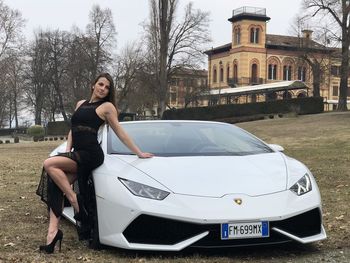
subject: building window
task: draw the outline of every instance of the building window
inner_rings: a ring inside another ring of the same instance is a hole
[[[338,96],[338,92],[339,88],[338,86],[334,86],[332,87],[333,89],[332,95],[334,96]]]
[[[213,83],[216,83],[217,81],[217,72],[216,68],[214,68],[213,73]]]
[[[237,64],[235,64],[233,70],[233,77],[234,79],[238,79],[238,68]]]
[[[259,43],[259,30],[260,32],[259,28],[256,28],[254,27],[250,29],[250,43]]]
[[[284,66],[283,69],[283,80],[291,80],[292,72],[292,67],[290,66]]]
[[[331,66],[331,74],[332,76],[336,76],[339,77],[340,75],[340,66]]]
[[[298,80],[305,82],[306,80],[306,67],[298,67]]]
[[[255,64],[252,64],[251,71],[251,84],[260,84],[258,78],[258,68],[257,64],[253,63]]]
[[[227,66],[226,80],[228,82],[229,81],[230,73],[230,68],[231,67]]]
[[[222,67],[220,69],[220,82],[223,82],[224,79],[223,74],[224,76],[224,71]]]
[[[235,45],[239,45],[240,44],[241,32],[240,28],[236,28],[234,32],[234,43]]]
[[[276,80],[277,78],[277,65],[271,64],[269,64],[268,67],[268,79],[271,80]]]
[[[172,104],[176,104],[176,102],[177,96],[175,95],[177,95],[176,92],[171,92],[170,95],[170,100]]]

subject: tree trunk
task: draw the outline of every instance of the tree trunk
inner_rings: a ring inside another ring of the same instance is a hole
[[[15,94],[13,102],[14,108],[14,112],[15,126],[16,130],[18,127],[18,115],[17,100],[17,93],[15,89]]]
[[[165,110],[166,100],[166,95],[168,90],[167,83],[167,59],[168,55],[169,35],[169,27],[171,26],[168,22],[168,0],[161,0],[160,10],[160,65],[159,80],[160,84],[159,105],[160,112],[157,112],[160,118]]]
[[[320,97],[320,91],[321,73],[320,64],[315,62],[312,64],[313,82],[313,97]]]
[[[42,120],[41,119],[41,109],[40,111],[37,109],[36,108],[35,115],[35,125],[41,125]]]
[[[349,48],[348,50],[349,44],[349,40],[347,41],[342,43],[342,51],[341,72],[341,76],[339,92],[339,97],[337,110],[340,111],[346,111],[348,110],[347,105],[347,95],[348,85],[349,65]]]

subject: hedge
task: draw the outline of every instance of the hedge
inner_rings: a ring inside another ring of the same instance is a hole
[[[32,126],[27,129],[27,134],[31,136],[32,136],[34,141],[38,141],[40,139],[44,137],[45,132],[44,128],[40,125],[34,125]]]
[[[308,97],[306,98],[297,98],[262,102],[242,104],[230,104],[202,107],[198,107],[166,110],[162,115],[162,119],[171,120],[213,120],[227,118],[247,116],[262,114],[277,114],[294,112],[298,114],[309,114],[320,113],[324,111],[323,98],[319,97]]]
[[[50,136],[54,136],[67,135],[70,129],[70,123],[65,121],[58,121],[54,122],[48,122],[47,127],[47,135]]]

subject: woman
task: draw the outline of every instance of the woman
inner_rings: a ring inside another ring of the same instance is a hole
[[[112,77],[107,73],[103,73],[98,76],[93,83],[92,87],[90,100],[82,100],[77,103],[75,111],[71,119],[71,129],[68,135],[66,153],[62,153],[44,160],[43,176],[48,175],[47,187],[41,185],[46,183],[42,178],[38,191],[43,200],[47,201],[49,209],[49,224],[46,242],[46,245],[40,246],[40,250],[49,253],[53,253],[56,243],[59,242],[60,248],[63,237],[62,231],[58,229],[60,219],[63,209],[63,193],[74,209],[76,213],[75,218],[78,221],[83,221],[88,217],[82,196],[86,193],[87,181],[91,171],[101,165],[104,160],[104,154],[97,140],[97,131],[102,124],[107,123],[113,130],[124,144],[140,158],[149,158],[154,155],[142,152],[133,142],[118,122],[118,116],[116,108],[114,104],[115,99],[114,97],[115,91]],[[78,180],[79,192],[79,196],[74,192],[71,186],[76,179]],[[47,200],[43,197],[47,194]]]

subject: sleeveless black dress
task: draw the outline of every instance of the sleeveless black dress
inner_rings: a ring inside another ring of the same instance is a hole
[[[85,101],[80,106],[74,113],[71,118],[72,152],[60,153],[55,155],[69,158],[73,160],[77,163],[77,172],[78,190],[83,198],[88,194],[87,186],[87,182],[92,170],[96,168],[102,164],[104,160],[104,155],[97,138],[97,134],[99,127],[105,122],[96,114],[96,108],[106,101],[100,101],[92,103]],[[41,196],[41,200],[45,202],[58,218],[62,213],[62,206],[64,198],[63,193],[47,174],[43,168],[41,179],[36,193]]]

